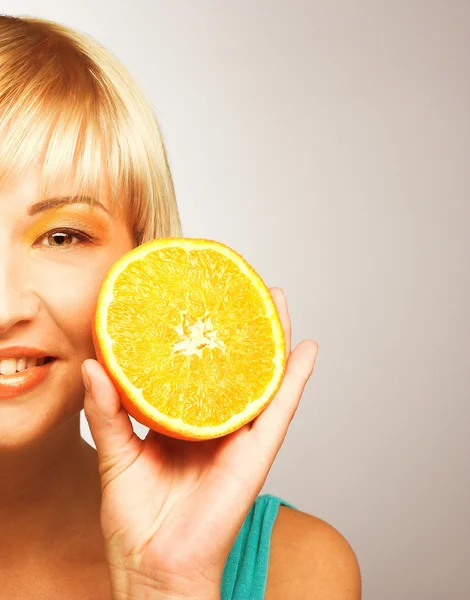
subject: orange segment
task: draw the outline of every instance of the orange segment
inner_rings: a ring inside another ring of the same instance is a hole
[[[241,255],[222,243],[210,240],[187,238],[161,238],[146,243],[130,251],[116,262],[106,276],[99,295],[93,333],[97,356],[117,387],[123,405],[135,419],[154,430],[173,437],[191,440],[216,438],[236,430],[256,417],[267,405],[278,390],[284,373],[286,358],[285,340],[280,320],[269,290],[260,277]]]

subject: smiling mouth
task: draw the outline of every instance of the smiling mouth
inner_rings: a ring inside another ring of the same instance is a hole
[[[56,357],[52,357],[48,356],[50,357],[45,357],[40,359],[36,359],[36,363],[26,367],[20,370],[16,369],[14,373],[8,374],[4,374],[0,372],[0,377],[11,377],[16,376],[32,369],[46,365],[56,360]],[[0,362],[1,365],[1,359]]]
[[[54,371],[53,363],[57,362],[55,357],[45,357],[35,361],[42,363],[34,365],[31,361],[28,367],[22,370],[6,375],[0,373],[0,401],[6,401],[15,397],[19,397],[28,392],[40,384],[47,381],[47,379],[50,375],[51,371]],[[3,366],[2,370],[11,371],[13,367],[8,368],[8,364]]]

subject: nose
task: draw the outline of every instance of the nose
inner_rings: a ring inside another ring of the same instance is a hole
[[[30,282],[27,281],[27,269],[18,253],[16,257],[2,244],[0,252],[0,335],[4,334],[12,328],[18,323],[30,320],[35,316],[38,308],[38,299],[30,288]]]

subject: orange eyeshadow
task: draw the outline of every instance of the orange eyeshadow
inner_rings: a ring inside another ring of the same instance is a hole
[[[103,240],[107,239],[109,235],[109,220],[104,213],[101,215],[99,210],[93,210],[88,207],[72,208],[68,206],[47,211],[47,213],[38,216],[37,220],[27,231],[24,239],[30,243],[51,229],[63,227],[82,230],[83,232],[99,238]]]

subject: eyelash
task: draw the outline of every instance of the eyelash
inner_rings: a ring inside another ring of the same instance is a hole
[[[94,241],[93,237],[81,231],[69,228],[58,228],[49,231],[42,235],[39,239],[37,243],[57,233],[66,234],[69,236],[77,238],[79,241],[78,245],[82,244],[88,244]],[[78,244],[64,244],[63,248],[68,248],[72,247]],[[46,245],[45,248],[62,248],[60,245],[56,246],[50,246]],[[39,243],[38,245],[43,245]]]

